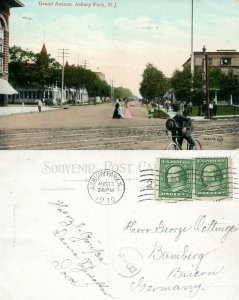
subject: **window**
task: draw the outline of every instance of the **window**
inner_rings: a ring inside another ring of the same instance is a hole
[[[212,58],[208,58],[208,65],[212,65],[213,63],[213,59]]]
[[[0,19],[0,53],[4,52],[3,51],[4,41],[4,27],[2,22]]]
[[[222,66],[226,66],[231,65],[231,58],[221,58],[220,63]]]
[[[4,59],[0,58],[0,74],[4,73],[3,72],[3,60]]]

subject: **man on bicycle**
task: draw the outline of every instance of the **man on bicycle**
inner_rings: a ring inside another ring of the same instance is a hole
[[[172,139],[175,143],[177,138],[178,145],[179,144],[181,148],[182,146],[183,140],[186,139],[189,144],[189,148],[190,150],[194,149],[195,145],[195,143],[192,137],[191,138],[191,134],[193,130],[192,121],[189,117],[183,116],[183,113],[180,111],[179,110],[173,118],[174,121],[175,119],[175,124],[174,129],[173,127],[171,131],[172,133]]]

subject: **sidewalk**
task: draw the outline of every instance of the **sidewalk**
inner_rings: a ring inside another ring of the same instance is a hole
[[[9,105],[11,106],[1,107],[0,108],[0,116],[9,115],[17,114],[30,113],[36,112],[39,113],[38,108],[37,106],[13,106]],[[42,106],[42,112],[52,110],[58,109],[60,108],[52,107],[48,107]]]
[[[176,114],[176,112],[172,110],[169,110],[167,113],[166,109],[165,109],[161,107],[160,109],[168,114],[170,118],[173,118]],[[206,121],[209,119],[204,119],[204,116],[191,116],[193,117],[189,117],[194,121]]]
[[[191,116],[190,118],[194,121],[206,121],[219,119],[234,118],[239,118],[239,115],[218,115],[215,117],[210,118],[212,119],[205,119],[204,116]],[[173,118],[176,114],[176,112],[172,110],[169,110],[167,113],[166,109],[165,109],[161,107],[160,109],[168,114],[170,118]]]

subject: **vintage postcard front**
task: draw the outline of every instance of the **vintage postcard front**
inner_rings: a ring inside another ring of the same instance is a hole
[[[216,151],[212,153],[197,151],[179,152],[176,160],[174,153],[154,151],[125,152],[121,151],[94,152],[20,151],[14,152],[2,151],[0,160],[1,176],[1,225],[0,229],[1,251],[0,263],[1,271],[1,300],[82,299],[116,299],[120,300],[157,299],[206,299],[229,300],[238,298],[237,270],[239,266],[238,251],[239,244],[238,235],[239,229],[238,178],[239,160],[237,151]]]
[[[239,141],[237,137],[239,132],[239,52],[237,39],[239,23],[239,0],[118,0],[114,1],[70,0],[0,0],[0,150],[169,150],[190,148],[208,150],[235,150],[239,148]],[[184,136],[182,131],[184,124],[187,129]],[[182,142],[185,136],[190,143]],[[198,193],[202,194],[199,186]]]

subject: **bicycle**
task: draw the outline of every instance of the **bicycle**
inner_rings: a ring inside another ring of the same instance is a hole
[[[170,142],[165,149],[166,150],[183,150],[183,149],[180,145],[178,141],[178,138],[180,138],[180,136],[172,136],[170,137],[174,139],[175,140]],[[195,145],[194,145],[193,149],[190,149],[190,145],[187,141],[186,150],[202,150],[202,147],[200,141],[196,139],[197,140],[194,140]],[[169,136],[168,133],[168,131],[166,131],[166,135]]]

